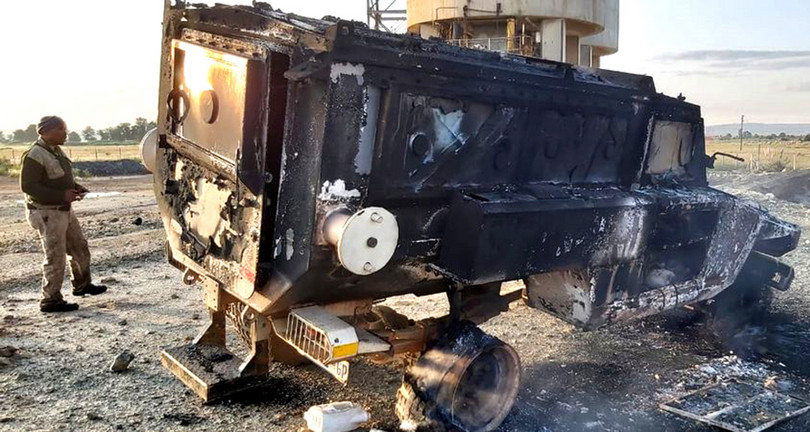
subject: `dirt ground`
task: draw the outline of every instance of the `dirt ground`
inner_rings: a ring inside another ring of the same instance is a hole
[[[37,308],[41,257],[38,241],[25,221],[15,180],[0,178],[0,347],[13,346],[19,350],[10,357],[0,359],[0,431],[189,431],[294,431],[304,428],[303,413],[310,405],[345,400],[361,403],[371,412],[373,428],[395,431],[394,396],[402,377],[394,367],[376,367],[359,360],[353,367],[349,386],[341,386],[314,366],[294,367],[275,365],[261,387],[219,404],[205,405],[159,364],[159,349],[188,343],[203,325],[205,311],[197,288],[181,284],[179,272],[165,263],[162,250],[163,236],[148,176],[91,179],[83,182],[95,193],[75,206],[93,252],[95,279],[109,285],[110,291],[102,296],[78,299],[80,311],[59,315],[42,315]],[[730,375],[756,381],[776,376],[780,390],[810,400],[810,281],[808,269],[810,241],[802,240],[799,249],[785,258],[799,273],[791,291],[778,294],[771,312],[728,340],[718,340],[696,314],[680,311],[585,334],[556,319],[520,304],[484,325],[484,329],[516,347],[524,366],[522,385],[515,407],[499,431],[710,431],[714,429],[658,411],[657,403]],[[711,179],[722,188],[758,202],[810,233],[810,203],[804,193],[810,173],[755,175],[724,172]],[[416,319],[444,313],[446,306],[442,297],[420,298],[408,296],[389,300],[388,304]],[[114,357],[126,349],[136,356],[129,370],[118,375],[107,370]],[[810,431],[810,414],[775,427],[775,431]],[[751,359],[751,363],[732,356],[736,353]],[[68,282],[63,290],[69,297]]]

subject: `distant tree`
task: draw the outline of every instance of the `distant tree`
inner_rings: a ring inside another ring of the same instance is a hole
[[[96,141],[97,137],[96,136],[96,132],[91,126],[87,126],[82,132],[82,135],[84,139],[84,141]]]
[[[36,125],[32,124],[25,129],[18,129],[13,132],[13,136],[12,141],[17,143],[26,142],[32,142],[36,140],[38,136],[36,129]]]
[[[111,137],[110,137],[112,141],[125,141],[130,139],[131,129],[131,123],[121,123],[111,129]]]
[[[753,138],[753,134],[749,131],[745,131],[743,134],[743,138],[748,139],[749,139]]]
[[[106,128],[104,129],[100,129],[98,130],[98,134],[101,140],[104,141],[110,141],[112,138],[112,128]]]
[[[20,142],[24,141],[24,139],[25,131],[21,129],[18,129],[13,132],[12,139],[13,142]]]
[[[30,124],[25,130],[25,141],[35,141],[38,137],[37,126],[34,124]]]
[[[78,133],[74,131],[70,131],[68,135],[68,140],[66,140],[70,143],[80,143],[81,141],[81,137]]]
[[[808,134],[803,137],[802,141],[806,142],[810,142],[810,134]]]
[[[8,143],[7,138],[4,132],[2,131],[0,131],[0,143]]]
[[[787,136],[785,132],[783,132],[779,134],[779,138],[786,138]]]
[[[157,128],[157,123],[153,121],[150,121],[147,125],[147,130],[151,130]]]
[[[148,129],[148,123],[147,119],[141,117],[137,117],[135,121],[135,125],[130,129],[130,135],[129,139],[136,140],[140,140],[146,133]]]

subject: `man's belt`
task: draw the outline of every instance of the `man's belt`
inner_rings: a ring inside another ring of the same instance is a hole
[[[34,203],[28,202],[26,205],[28,210],[51,210],[66,211],[70,211],[71,207],[69,204],[65,205],[42,205]]]

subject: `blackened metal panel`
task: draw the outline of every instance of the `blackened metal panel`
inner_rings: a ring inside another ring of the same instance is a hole
[[[573,194],[567,199],[539,199],[529,194],[512,192],[457,195],[451,205],[446,229],[439,252],[438,264],[446,272],[464,283],[477,285],[497,281],[516,279],[529,275],[556,270],[604,266],[636,260],[642,256],[652,224],[650,210],[652,204],[617,191],[611,196],[591,196],[583,190],[579,198]]]
[[[327,84],[319,81],[294,82],[289,99],[285,129],[287,133],[281,155],[281,165],[279,179],[280,187],[276,220],[276,231],[272,246],[265,245],[273,248],[272,274],[269,283],[262,291],[271,299],[276,299],[288,289],[292,283],[306,273],[309,268],[311,249],[310,241],[313,236],[316,198],[319,188],[322,148],[324,138],[322,125],[327,115]]]

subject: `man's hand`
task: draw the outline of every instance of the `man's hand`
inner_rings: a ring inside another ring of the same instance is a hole
[[[71,203],[80,199],[81,199],[80,195],[79,194],[76,190],[70,189],[69,190],[65,190],[64,193],[63,197],[65,202]]]

